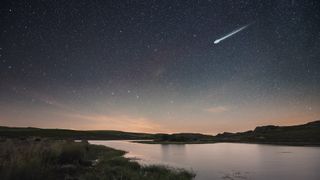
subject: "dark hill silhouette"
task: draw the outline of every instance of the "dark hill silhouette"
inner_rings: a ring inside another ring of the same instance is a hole
[[[62,129],[46,129],[27,127],[29,128],[13,127],[6,127],[0,126],[0,137],[7,138],[43,137],[59,139],[76,139],[99,140],[142,140],[149,139],[154,141],[143,141],[143,143],[204,143],[227,142],[255,143],[276,144],[299,145],[320,145],[320,120],[300,125],[288,126],[277,126],[271,125],[263,126],[259,126],[252,130],[234,133],[226,132],[218,134],[215,136],[196,133],[186,133],[164,134],[158,134],[138,133],[108,130],[92,131],[86,131]]]
[[[320,145],[320,121],[310,122],[302,125],[286,126],[272,126],[274,125],[262,126],[256,127],[253,131],[249,131],[236,133],[224,133],[216,135],[215,138],[217,141],[224,142],[244,142],[263,143],[282,144],[311,145]]]

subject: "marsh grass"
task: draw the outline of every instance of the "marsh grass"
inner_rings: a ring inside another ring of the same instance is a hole
[[[61,140],[39,139],[27,139],[23,140],[15,139],[5,139],[0,142],[0,174],[1,180],[38,180],[42,179],[51,180],[59,179],[100,180],[158,180],[162,179],[167,180],[188,180],[194,177],[193,173],[181,169],[177,169],[161,166],[142,166],[135,162],[123,157],[126,152],[98,145],[91,145],[84,141],[80,142]]]

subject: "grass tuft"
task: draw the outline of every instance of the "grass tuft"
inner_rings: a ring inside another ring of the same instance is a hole
[[[92,145],[85,142],[78,142],[62,140],[57,140],[41,139],[7,139],[0,141],[0,174],[1,180],[44,180],[68,179],[77,180],[161,180],[187,180],[192,179],[196,174],[180,169],[175,169],[163,166],[142,166],[137,163],[123,157],[126,152],[99,145]]]

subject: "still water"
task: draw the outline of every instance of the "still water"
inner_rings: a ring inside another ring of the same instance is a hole
[[[134,143],[127,141],[89,141],[93,144],[99,144],[122,150],[127,151],[126,157],[137,158],[139,163],[146,164],[158,164],[167,165],[172,167],[183,168],[196,172],[196,180],[241,180],[247,179],[256,180],[320,180],[320,147],[304,147],[282,146],[263,145],[253,144],[227,143],[205,144],[173,145],[145,144]]]

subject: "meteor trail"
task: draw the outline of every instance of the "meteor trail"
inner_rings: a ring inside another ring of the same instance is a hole
[[[249,23],[251,24],[248,24],[237,29],[218,39],[214,41],[214,44],[217,44],[222,41],[228,38],[241,31],[245,29],[253,23]]]

